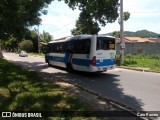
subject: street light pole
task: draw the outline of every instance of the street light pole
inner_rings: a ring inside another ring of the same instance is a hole
[[[124,55],[125,43],[123,38],[124,38],[123,32],[124,30],[123,17],[123,0],[120,0],[120,64],[121,66],[124,62]]]

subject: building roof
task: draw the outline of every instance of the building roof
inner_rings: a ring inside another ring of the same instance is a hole
[[[121,42],[120,38],[116,38],[116,43],[120,43]],[[123,38],[124,42],[130,42],[128,39],[124,38],[124,40]]]
[[[150,40],[149,38],[135,37],[124,37],[124,42],[132,42],[130,43],[137,42],[156,42],[154,40]],[[120,43],[120,38],[116,38],[116,42],[119,43]]]
[[[153,42],[160,43],[160,38],[151,38],[149,39]]]
[[[149,38],[136,37],[124,37],[131,42],[151,42],[153,41],[149,40]]]

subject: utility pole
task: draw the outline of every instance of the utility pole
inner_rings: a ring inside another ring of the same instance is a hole
[[[124,38],[123,32],[124,30],[123,17],[123,0],[120,0],[120,64],[121,66],[124,62],[124,55],[125,43],[123,38]]]

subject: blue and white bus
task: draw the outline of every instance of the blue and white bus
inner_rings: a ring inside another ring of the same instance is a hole
[[[115,38],[113,37],[101,35],[79,35],[77,36],[69,37],[56,40],[49,42],[47,46],[47,52],[45,55],[45,60],[48,65],[53,65],[68,68],[66,69],[70,72],[74,70],[90,72],[106,71],[111,69],[115,68],[115,63],[116,59],[115,57],[116,55]]]

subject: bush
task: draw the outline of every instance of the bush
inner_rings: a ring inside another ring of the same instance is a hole
[[[18,44],[19,49],[22,50],[29,52],[32,52],[33,48],[33,44],[31,40],[24,40]]]

